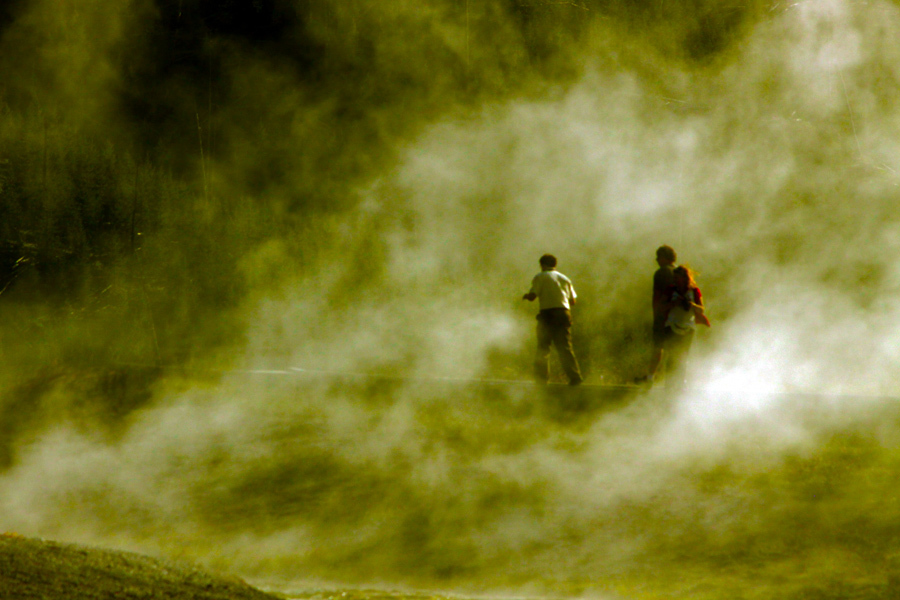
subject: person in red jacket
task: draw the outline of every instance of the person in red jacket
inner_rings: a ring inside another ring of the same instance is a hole
[[[683,389],[686,381],[686,359],[692,344],[697,323],[710,327],[710,321],[706,316],[701,292],[695,281],[693,272],[687,266],[679,266],[673,270],[673,284],[669,290],[663,308],[666,313],[664,343],[664,348],[668,357],[666,388]]]

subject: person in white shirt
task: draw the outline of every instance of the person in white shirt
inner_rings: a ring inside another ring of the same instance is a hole
[[[541,383],[547,383],[549,379],[549,357],[551,345],[555,345],[562,367],[568,377],[570,385],[579,385],[583,380],[577,360],[572,346],[571,333],[572,322],[571,309],[576,299],[576,294],[569,278],[556,270],[557,260],[553,255],[545,254],[538,260],[542,271],[533,278],[530,291],[522,297],[529,301],[539,300],[539,313],[537,317],[537,350],[534,365],[535,379]]]

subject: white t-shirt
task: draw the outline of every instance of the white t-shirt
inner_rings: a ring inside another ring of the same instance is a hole
[[[571,308],[570,303],[577,297],[570,280],[564,275],[555,270],[545,270],[536,275],[533,279],[530,292],[536,295],[539,300],[539,310],[554,308]]]
[[[671,328],[674,332],[683,335],[688,333],[694,330],[696,326],[693,308],[686,310],[681,305],[676,305],[671,308],[668,314],[666,326]],[[686,297],[691,303],[696,301],[693,289],[689,289],[685,295],[676,292],[672,299],[678,299]]]

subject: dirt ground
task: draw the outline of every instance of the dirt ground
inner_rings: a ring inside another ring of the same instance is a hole
[[[178,565],[136,554],[54,542],[2,534],[0,538],[0,597],[4,600],[132,600],[274,600],[279,597],[258,590],[237,579],[215,576],[189,566]]]

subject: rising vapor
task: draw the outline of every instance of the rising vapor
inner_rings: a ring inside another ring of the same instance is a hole
[[[129,322],[146,351],[135,363],[162,362],[167,341],[200,329],[206,336],[182,356],[186,370],[158,377],[138,405],[105,428],[71,407],[89,401],[62,384],[39,396],[48,408],[11,439],[10,463],[0,476],[0,515],[6,530],[185,557],[268,581],[443,587],[476,592],[631,594],[640,582],[687,597],[679,572],[732,592],[752,581],[767,589],[809,590],[805,571],[836,587],[887,581],[893,569],[894,480],[898,382],[900,224],[896,154],[900,120],[900,10],[896,3],[825,0],[792,4],[683,2],[658,19],[649,3],[491,6],[360,2],[292,5],[292,55],[269,52],[224,35],[207,41],[206,93],[168,78],[162,95],[180,127],[167,122],[159,163],[174,162],[190,203],[160,203],[159,234],[141,243],[143,288]],[[533,308],[520,301],[541,254],[552,251],[579,291],[574,340],[590,384],[621,384],[639,374],[647,358],[653,252],[666,242],[697,271],[714,327],[694,343],[691,390],[679,397],[641,392],[618,410],[562,414],[534,387],[450,385],[447,380],[526,379],[531,358]],[[95,133],[109,128],[111,144],[145,135],[115,94],[133,79],[115,52],[151,41],[163,4],[78,5],[84,29],[65,44],[49,34],[65,14],[28,1],[2,35],[3,49],[29,42],[43,49],[37,70],[6,57],[2,68],[41,93],[52,90],[56,110]],[[72,341],[109,337],[109,330],[69,331]],[[854,530],[872,539],[868,572]],[[118,183],[139,197],[132,171]],[[3,117],[7,132],[16,122],[12,107]],[[169,304],[151,304],[156,285]],[[153,53],[139,46],[135,63]]]

